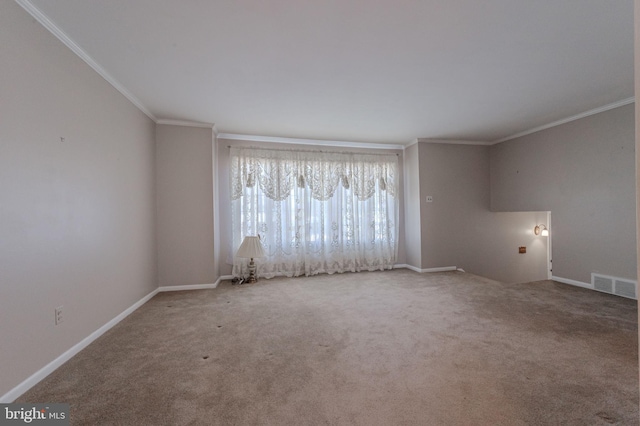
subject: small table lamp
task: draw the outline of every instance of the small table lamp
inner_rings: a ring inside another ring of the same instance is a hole
[[[253,283],[257,282],[256,271],[256,267],[253,259],[265,257],[265,253],[259,238],[258,236],[246,236],[238,250],[236,256],[242,258],[249,258],[251,259],[248,266],[250,275],[246,283]]]

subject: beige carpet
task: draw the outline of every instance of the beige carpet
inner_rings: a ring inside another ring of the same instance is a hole
[[[547,281],[511,286],[461,272],[419,274],[406,270],[264,280],[255,285],[233,286],[228,282],[213,290],[161,293],[17,400],[21,402],[70,402],[73,425],[561,425],[638,424],[638,353],[636,301]]]

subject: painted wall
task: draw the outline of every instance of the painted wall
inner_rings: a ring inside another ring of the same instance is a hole
[[[11,1],[3,1],[0,16],[0,238],[0,372],[0,395],[4,395],[27,378],[158,287],[155,232],[155,124],[16,4]],[[63,322],[56,326],[54,322],[54,308],[63,305]]]
[[[637,268],[635,214],[634,105],[628,105],[499,144],[491,146],[491,206],[494,211],[551,210],[552,216],[553,276],[590,284],[590,273],[596,272],[635,280]]]
[[[217,144],[218,148],[217,153],[217,172],[219,197],[220,249],[219,254],[221,275],[231,275],[233,258],[232,247],[230,194],[229,173],[230,175],[229,162],[230,146],[264,147],[278,149],[296,149],[307,150],[320,149],[318,146],[303,145],[234,140],[219,138]],[[405,263],[404,216],[403,198],[404,186],[400,178],[399,189],[399,218],[400,222],[398,236],[399,251],[397,263],[401,264]],[[402,151],[329,147],[321,147],[321,149],[334,151],[393,153],[399,154],[399,176],[404,176]]]
[[[158,281],[160,286],[167,286],[215,283],[217,278],[214,265],[213,198],[212,163],[212,129],[170,125],[157,125],[156,130],[157,237],[158,245]]]
[[[636,248],[637,272],[636,277],[640,277],[640,173],[638,173],[640,165],[640,108],[635,110],[635,160],[636,180],[635,184],[636,192]],[[635,0],[634,5],[634,65],[635,99],[640,99],[640,0]],[[640,315],[637,320],[639,325],[638,329],[640,335]],[[640,357],[639,364],[640,366]]]
[[[414,144],[405,149],[404,155],[405,159],[404,163],[405,167],[404,180],[405,186],[404,213],[404,223],[406,231],[405,236],[406,263],[418,269],[422,269],[422,240],[427,237],[423,233],[421,227],[420,206],[421,208],[420,181],[420,166],[418,152],[419,144]]]
[[[526,282],[547,279],[547,239],[533,235],[535,224],[546,222],[547,212],[494,213],[490,211],[490,178],[489,147],[485,146],[419,142],[419,150],[421,227],[423,231],[421,264],[423,269],[451,266],[455,266],[469,272],[505,282]],[[518,250],[521,245],[527,247],[527,254],[519,254]],[[433,202],[426,202],[426,196],[433,196]]]

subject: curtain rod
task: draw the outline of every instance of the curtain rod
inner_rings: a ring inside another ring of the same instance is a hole
[[[317,150],[293,149],[275,148],[255,147],[251,146],[247,147],[241,146],[239,147],[235,147],[233,148],[246,149],[251,149],[272,151],[293,152],[291,151],[314,153],[314,152],[336,154],[354,154],[377,155],[383,156],[394,155],[399,156],[399,153],[386,153],[368,152],[346,151],[339,151]],[[232,145],[227,145],[227,148],[232,148]],[[375,148],[361,148],[366,150]]]

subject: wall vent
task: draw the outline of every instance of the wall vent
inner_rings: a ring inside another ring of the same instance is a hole
[[[613,287],[614,286],[612,278],[592,274],[592,283],[595,290],[614,294]]]
[[[610,276],[593,273],[591,275],[591,281],[592,285],[595,290],[612,294],[627,298],[637,299],[637,283],[636,281]]]
[[[624,297],[635,299],[637,299],[636,284],[637,283],[626,280],[615,280],[615,294]]]

